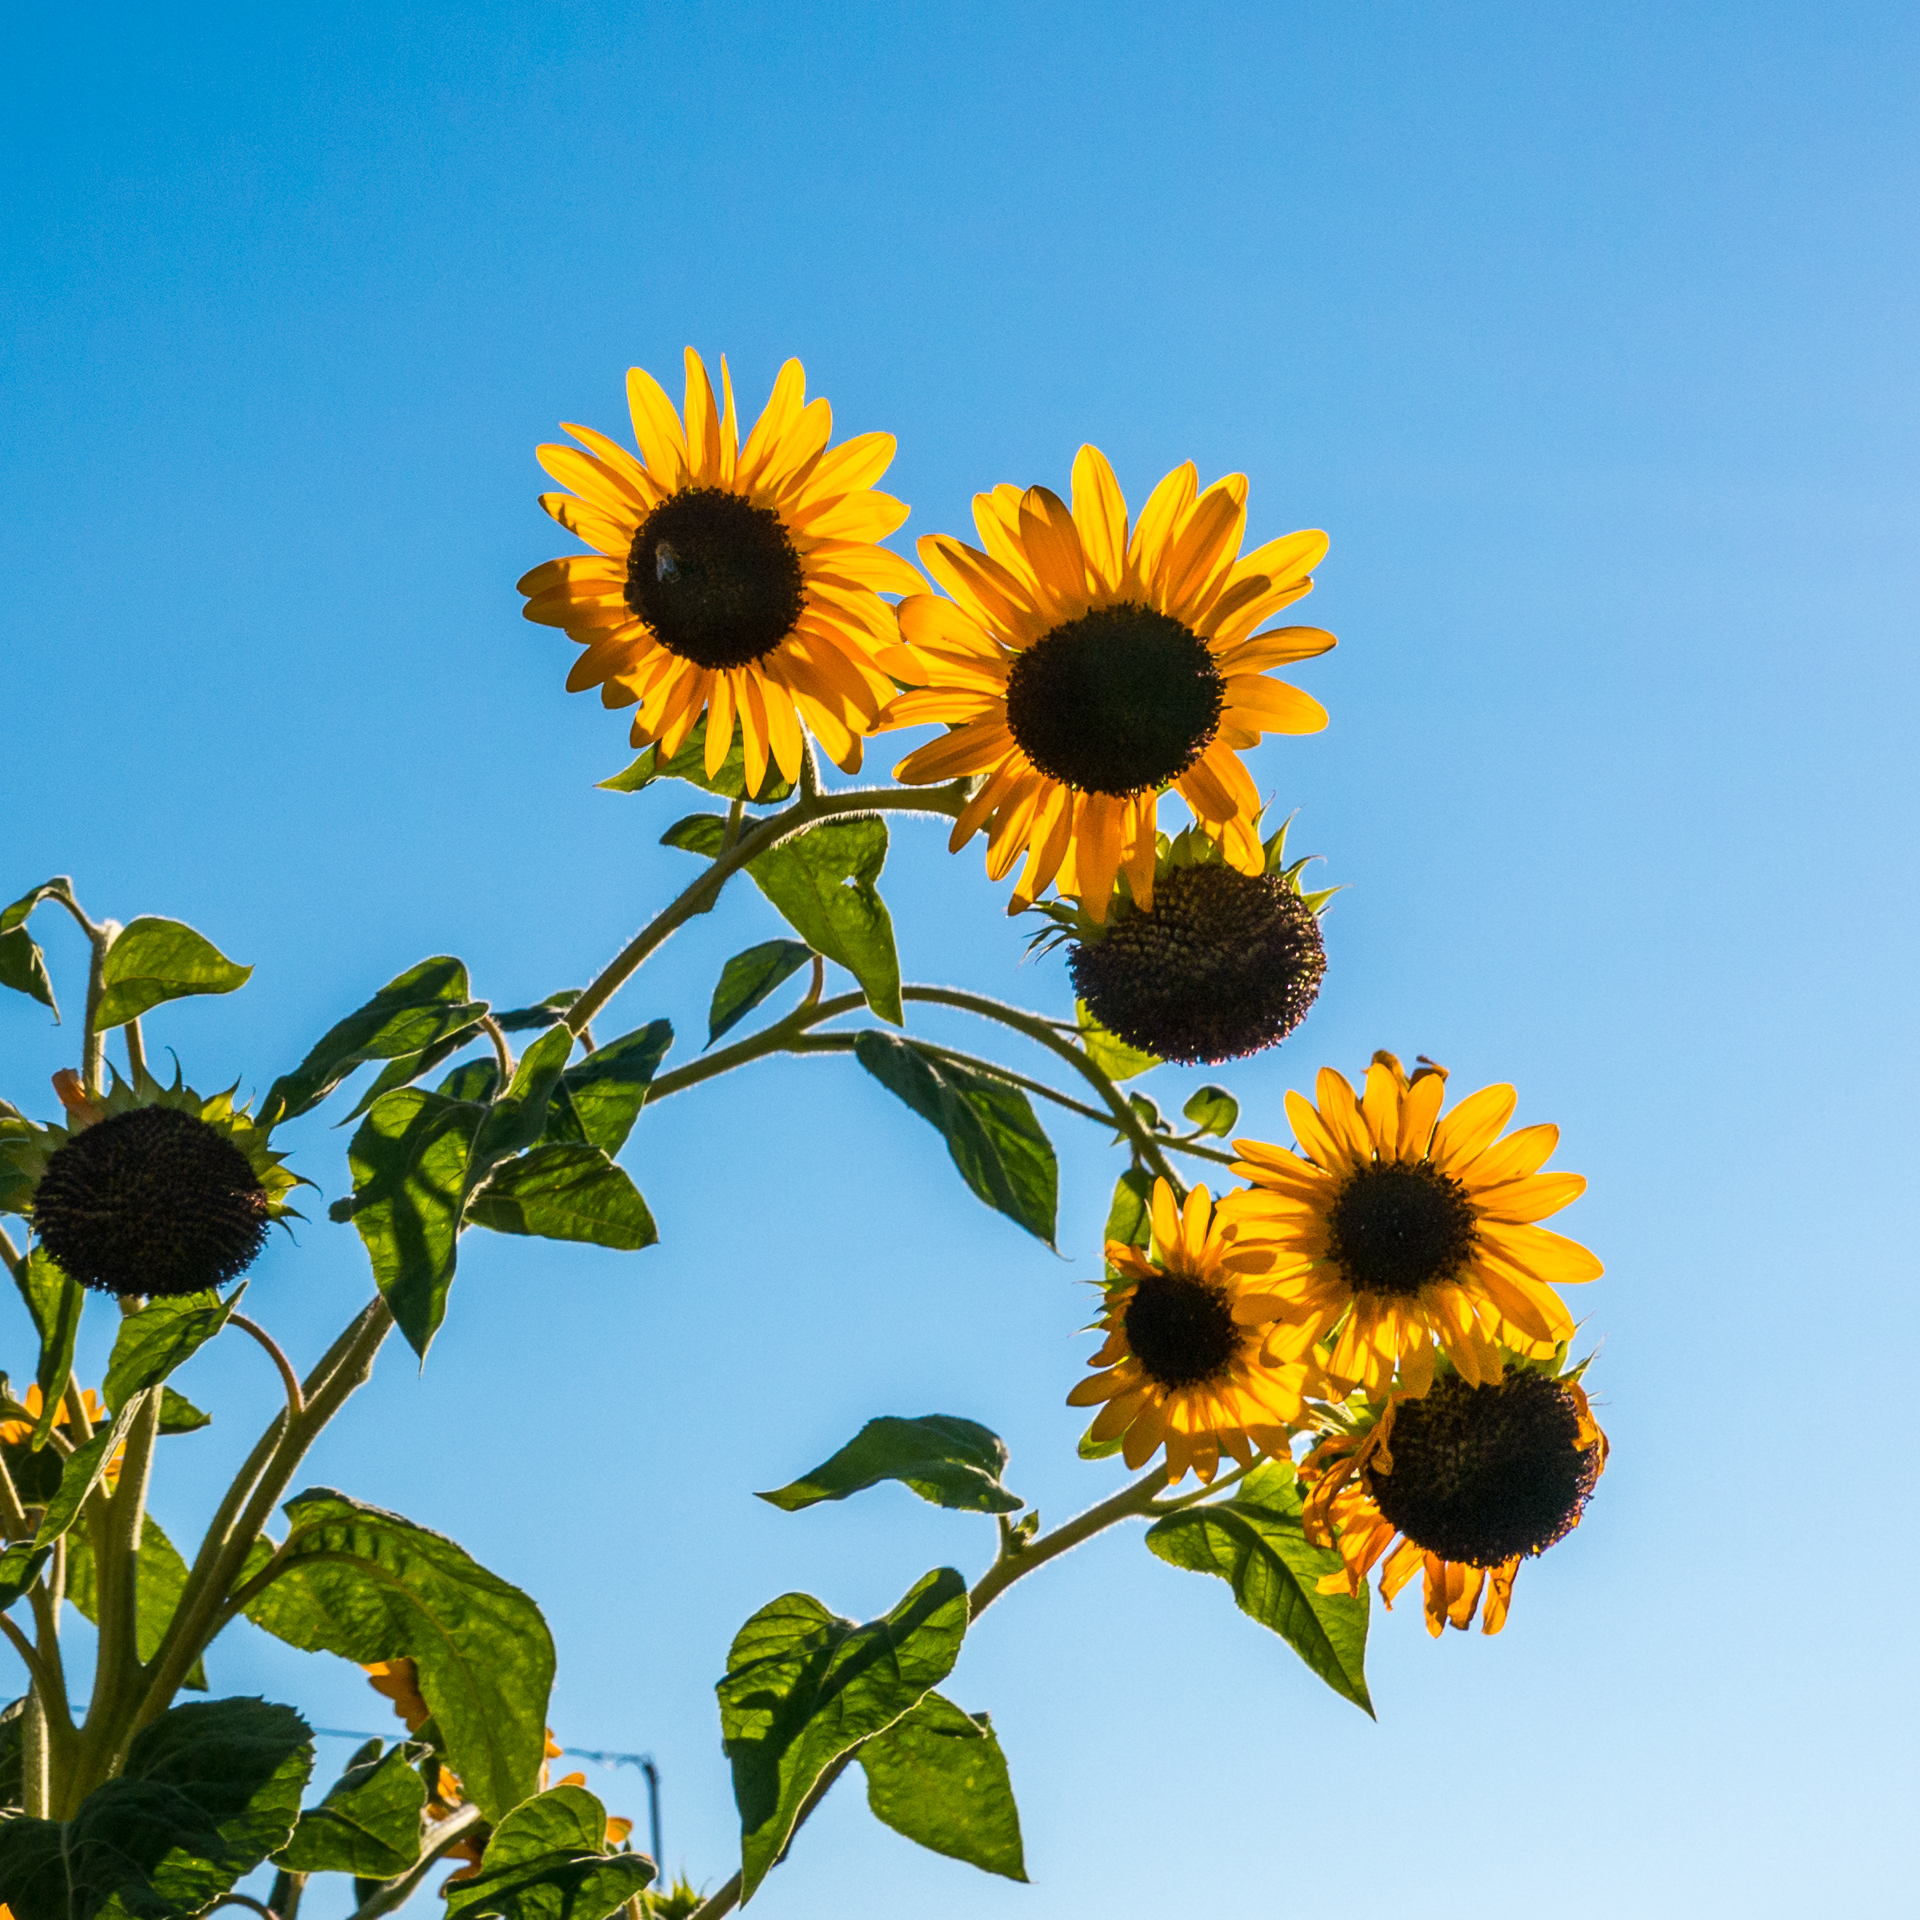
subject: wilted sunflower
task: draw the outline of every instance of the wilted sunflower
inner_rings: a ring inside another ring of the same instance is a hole
[[[1265,669],[1325,652],[1336,642],[1320,629],[1291,627],[1255,634],[1259,623],[1306,593],[1328,542],[1322,532],[1293,532],[1242,556],[1247,480],[1231,475],[1200,494],[1191,462],[1163,479],[1130,529],[1126,505],[1106,458],[1089,445],[1074,460],[1072,509],[1046,488],[1002,485],[973,502],[984,552],[942,535],[919,541],[921,561],[952,598],[913,593],[897,609],[920,687],[892,702],[883,724],[953,723],[956,730],[910,754],[894,772],[908,784],[986,776],[952,832],[953,851],[985,826],[990,877],[1001,878],[1024,850],[1028,862],[1012,897],[1017,911],[1054,883],[1101,920],[1123,865],[1139,906],[1152,906],[1158,794],[1171,784],[1241,872],[1260,873],[1259,796],[1239,756],[1266,732],[1309,733],[1326,726],[1326,711],[1303,691],[1265,677]]]
[[[1247,875],[1226,861],[1220,844],[1198,827],[1158,839],[1152,905],[1140,909],[1123,872],[1106,918],[1098,921],[1071,900],[1039,902],[1035,908],[1054,924],[1033,946],[1069,942],[1068,965],[1076,994],[1100,1025],[1142,1053],[1187,1064],[1215,1064],[1275,1045],[1299,1025],[1317,996],[1327,966],[1318,917],[1338,889],[1303,892],[1299,877],[1311,857],[1285,862],[1285,825],[1263,843],[1262,872]]]
[[[723,358],[721,407],[699,355],[687,349],[685,422],[654,378],[638,367],[628,373],[628,397],[640,458],[591,428],[565,426],[585,448],[543,444],[538,459],[570,492],[541,495],[542,507],[595,551],[548,561],[520,579],[527,619],[560,627],[586,648],[567,678],[570,692],[598,686],[608,708],[637,705],[632,744],[659,743],[663,759],[677,752],[704,712],[706,772],[718,771],[739,725],[750,792],[761,790],[770,756],[789,782],[800,776],[803,721],[839,766],[858,769],[863,735],[897,688],[885,669],[905,661],[891,609],[878,593],[919,591],[925,584],[907,561],[875,544],[903,524],[909,508],[870,487],[893,459],[894,436],[869,432],[830,450],[831,412],[824,398],[806,402],[800,361],[785,362],[762,417],[740,447],[730,378]]]
[[[1603,1267],[1586,1248],[1535,1224],[1578,1198],[1586,1183],[1578,1174],[1538,1172],[1558,1142],[1558,1127],[1537,1124],[1500,1139],[1517,1099],[1512,1086],[1491,1086],[1462,1099],[1442,1118],[1445,1071],[1426,1065],[1410,1080],[1393,1054],[1376,1053],[1359,1099],[1338,1071],[1320,1070],[1317,1107],[1290,1091],[1286,1105],[1299,1144],[1296,1152],[1250,1138],[1237,1140],[1235,1169],[1253,1184],[1221,1202],[1240,1243],[1270,1251],[1272,1311],[1294,1325],[1301,1352],[1317,1341],[1330,1347],[1325,1371],[1342,1385],[1382,1394],[1400,1366],[1403,1384],[1416,1393],[1431,1376],[1435,1341],[1469,1382],[1499,1378],[1499,1344],[1537,1355],[1570,1338],[1574,1323],[1553,1287],[1596,1278]]]
[[[1177,1482],[1190,1467],[1203,1483],[1213,1480],[1222,1451],[1250,1466],[1256,1449],[1281,1454],[1304,1417],[1303,1400],[1319,1384],[1311,1363],[1270,1355],[1262,1326],[1272,1315],[1271,1302],[1249,1293],[1248,1273],[1265,1265],[1268,1255],[1230,1244],[1219,1229],[1207,1189],[1194,1188],[1180,1207],[1167,1180],[1158,1179],[1151,1198],[1152,1253],[1117,1241],[1107,1243],[1107,1258],[1120,1277],[1097,1324],[1108,1337],[1089,1365],[1104,1370],[1081,1382],[1067,1396],[1071,1406],[1102,1405],[1088,1436],[1097,1443],[1119,1439],[1127,1465],[1138,1470],[1164,1443],[1169,1476]]]
[[[1306,1533],[1316,1544],[1338,1546],[1346,1569],[1319,1582],[1321,1591],[1357,1594],[1384,1554],[1379,1590],[1388,1605],[1416,1572],[1424,1572],[1426,1625],[1437,1637],[1447,1623],[1464,1630],[1481,1604],[1482,1632],[1496,1634],[1505,1623],[1519,1561],[1543,1552],[1577,1526],[1609,1451],[1576,1370],[1563,1374],[1559,1358],[1544,1366],[1514,1357],[1496,1381],[1474,1384],[1446,1367],[1419,1398],[1396,1394],[1370,1408],[1352,1428],[1322,1441],[1300,1466]]]
[[[179,1080],[167,1087],[141,1071],[129,1082],[115,1073],[109,1091],[98,1100],[85,1095],[71,1071],[54,1077],[70,1125],[9,1124],[0,1151],[31,1191],[24,1205],[40,1246],[69,1278],[120,1297],[185,1295],[224,1285],[246,1270],[262,1250],[270,1224],[293,1213],[285,1197],[300,1182],[269,1147],[269,1133],[233,1104],[231,1091],[204,1098]]]

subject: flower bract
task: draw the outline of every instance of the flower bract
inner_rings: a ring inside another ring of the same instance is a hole
[[[1099,1370],[1070,1391],[1069,1405],[1101,1407],[1089,1432],[1093,1442],[1119,1441],[1128,1466],[1139,1469],[1164,1445],[1168,1475],[1177,1481],[1191,1468],[1202,1482],[1213,1480],[1222,1452],[1249,1466],[1257,1449],[1281,1454],[1304,1417],[1304,1399],[1318,1384],[1312,1363],[1269,1353],[1263,1323],[1272,1317],[1272,1304],[1249,1292],[1248,1274],[1265,1265],[1266,1255],[1230,1245],[1217,1223],[1206,1188],[1194,1188],[1180,1205],[1166,1180],[1155,1181],[1151,1201],[1152,1251],[1109,1241],[1106,1254],[1118,1277],[1098,1323],[1106,1340],[1089,1364]]]
[[[1398,1368],[1414,1391],[1431,1373],[1436,1345],[1469,1381],[1499,1378],[1499,1345],[1540,1354],[1571,1337],[1573,1322],[1555,1287],[1598,1277],[1602,1265],[1586,1248],[1536,1224],[1577,1198],[1586,1184],[1578,1174],[1539,1171],[1559,1140],[1553,1125],[1532,1125],[1501,1138],[1517,1099],[1512,1086],[1494,1085],[1464,1098],[1442,1116],[1445,1074],[1428,1066],[1409,1079],[1394,1055],[1378,1053],[1359,1094],[1332,1068],[1319,1072],[1316,1105],[1289,1091],[1286,1104],[1299,1146],[1294,1150],[1251,1139],[1235,1140],[1236,1170],[1251,1183],[1221,1203],[1240,1241],[1271,1252],[1272,1311],[1291,1322],[1302,1350],[1324,1342],[1328,1376],[1345,1386],[1383,1393]]]
[[[1166,476],[1133,523],[1108,461],[1089,445],[1074,461],[1071,508],[1047,488],[1003,485],[974,499],[981,549],[941,535],[919,541],[920,559],[951,598],[913,593],[897,609],[920,684],[888,707],[885,725],[947,722],[954,730],[903,759],[895,777],[914,784],[978,775],[981,783],[953,828],[953,850],[985,828],[988,873],[997,880],[1027,856],[1012,898],[1017,911],[1054,883],[1101,919],[1123,866],[1138,904],[1152,905],[1158,795],[1171,785],[1243,873],[1260,873],[1259,796],[1239,756],[1268,732],[1311,733],[1326,725],[1326,711],[1303,691],[1267,677],[1266,669],[1327,651],[1335,639],[1317,628],[1289,627],[1255,633],[1261,622],[1307,593],[1328,541],[1322,532],[1291,533],[1241,556],[1248,488],[1244,476],[1229,476],[1200,493],[1191,462]]]
[[[653,378],[637,367],[628,374],[629,407],[640,457],[592,428],[566,426],[581,446],[542,445],[540,463],[570,491],[540,496],[545,510],[594,551],[547,561],[520,579],[527,619],[560,627],[585,648],[567,678],[570,692],[598,686],[607,707],[637,706],[631,740],[673,756],[704,713],[707,775],[717,772],[739,730],[750,794],[762,789],[770,759],[790,782],[800,777],[803,722],[839,766],[856,771],[864,735],[897,688],[888,670],[905,664],[892,609],[878,594],[925,588],[911,563],[876,544],[904,522],[908,507],[871,487],[894,456],[893,436],[869,432],[830,449],[831,412],[825,399],[807,400],[800,362],[784,363],[765,411],[741,445],[725,359],[719,405],[700,355],[687,349],[685,419]]]

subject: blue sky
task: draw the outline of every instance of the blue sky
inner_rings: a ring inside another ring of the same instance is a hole
[[[1307,612],[1343,641],[1299,677],[1333,712],[1325,735],[1263,747],[1254,771],[1339,883],[1323,1001],[1284,1048],[1225,1072],[1253,1132],[1284,1139],[1283,1092],[1386,1046],[1447,1061],[1462,1088],[1506,1078],[1592,1187],[1564,1223],[1609,1263],[1583,1297],[1615,1459],[1578,1535],[1522,1575],[1507,1633],[1430,1643],[1413,1607],[1374,1620],[1372,1725],[1201,1582],[1112,1537],[1029,1582],[983,1622],[949,1691],[1001,1728],[1025,1817],[1032,1890],[915,1851],[841,1791],[761,1897],[768,1914],[1141,1915],[1175,1902],[1266,1917],[1416,1898],[1429,1916],[1676,1914],[1895,1910],[1912,1802],[1912,1395],[1902,1330],[1914,1286],[1915,806],[1916,16],[1897,6],[643,7],[47,10],[11,30],[24,83],[0,132],[0,459],[8,716],[0,896],[66,870],[96,913],[182,916],[258,971],[246,992],[153,1019],[198,1084],[263,1086],[374,985],[428,952],[457,951],[500,1005],[580,984],[689,870],[654,841],[685,804],[593,791],[628,758],[623,724],[561,688],[571,646],[519,619],[514,578],[556,550],[531,449],[566,418],[621,432],[623,371],[725,350],[748,405],[796,353],[845,432],[894,431],[907,531],[964,530],[970,493],[1004,479],[1061,487],[1083,440],[1107,449],[1133,499],[1178,460],[1251,476],[1251,536],[1324,525],[1333,544]],[[880,1412],[970,1414],[1007,1435],[1014,1485],[1060,1519],[1114,1482],[1073,1455],[1072,1383],[1114,1155],[1063,1126],[1062,1259],[967,1199],[934,1136],[847,1063],[798,1062],[650,1111],[625,1155],[663,1230],[638,1257],[475,1238],[425,1375],[394,1350],[311,1472],[449,1532],[546,1606],[562,1650],[554,1722],[573,1745],[651,1749],[666,1775],[669,1862],[717,1884],[735,1832],[711,1689],[737,1622],[785,1588],[871,1615],[933,1564],[984,1565],[988,1528],[889,1492],[795,1517],[754,1502]],[[1028,965],[978,857],[902,825],[886,880],[908,973],[1066,1010],[1059,964]],[[318,1210],[249,1297],[300,1356],[316,1354],[368,1285],[359,1244]],[[186,1384],[222,1418],[179,1450],[157,1511],[187,1533],[273,1398],[259,1355],[220,1350]],[[720,963],[777,926],[748,892],[668,946],[604,1031],[670,1014],[690,1056]],[[382,1724],[352,1671],[235,1634],[213,1656],[215,1686],[295,1700],[329,1726]],[[0,1007],[1,1090],[37,1109],[73,1038],[22,999]],[[299,1170],[339,1193],[345,1141],[323,1113],[294,1132]],[[72,1000],[75,942],[47,927]],[[633,1775],[593,1782],[638,1814]]]

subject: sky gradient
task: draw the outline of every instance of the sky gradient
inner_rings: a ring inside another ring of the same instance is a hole
[[[1373,1619],[1371,1724],[1202,1582],[1111,1536],[1028,1582],[981,1625],[947,1691],[995,1717],[1021,1799],[1033,1889],[916,1851],[841,1789],[758,1899],[768,1918],[1146,1915],[1176,1905],[1279,1919],[1417,1901],[1426,1920],[1675,1915],[1894,1911],[1910,1886],[1913,1522],[1914,1103],[1894,1083],[1917,1047],[1914,764],[1920,19],[1903,6],[1305,7],[565,7],[64,8],[11,31],[31,84],[0,129],[0,546],[9,576],[0,899],[66,871],[95,915],[177,915],[258,970],[246,991],[151,1019],[198,1086],[264,1089],[327,1025],[416,958],[454,951],[501,1006],[583,982],[694,869],[656,839],[698,796],[595,792],[629,757],[623,720],[562,690],[571,644],[520,619],[513,580],[569,543],[539,512],[533,447],[567,418],[625,437],[623,373],[644,364],[677,395],[682,346],[727,353],[746,409],[795,353],[845,433],[894,431],[905,532],[967,531],[970,494],[1003,480],[1064,487],[1078,445],[1099,444],[1135,503],[1176,462],[1251,477],[1249,540],[1321,525],[1333,546],[1302,613],[1343,643],[1295,675],[1333,714],[1326,734],[1262,747],[1253,772],[1334,884],[1328,986],[1303,1030],[1254,1062],[1146,1082],[1163,1106],[1223,1079],[1254,1135],[1286,1139],[1282,1094],[1384,1046],[1445,1061],[1459,1090],[1507,1079],[1592,1187],[1562,1225],[1609,1265],[1579,1297],[1614,1459],[1578,1534],[1521,1575],[1507,1632],[1429,1641],[1412,1598]],[[633,1257],[474,1235],[425,1373],[396,1347],[308,1472],[446,1532],[542,1602],[561,1647],[554,1725],[569,1744],[653,1751],[666,1777],[667,1864],[718,1885],[736,1836],[711,1687],[737,1623],[787,1588],[867,1618],[933,1565],[984,1566],[991,1529],[889,1489],[794,1517],[750,1499],[819,1461],[872,1413],[956,1412],[1007,1436],[1013,1486],[1059,1520],[1118,1482],[1074,1456],[1073,1384],[1116,1153],[1064,1121],[1060,1258],[968,1198],[933,1134],[848,1062],[783,1062],[650,1109],[623,1157],[660,1219],[661,1245]],[[1069,1012],[1061,964],[1030,963],[980,860],[924,822],[897,826],[885,883],[907,973]],[[310,1359],[366,1293],[365,1254],[318,1207],[260,1266],[249,1306]],[[275,1399],[259,1354],[223,1343],[182,1383],[222,1418],[169,1462],[156,1511],[188,1533]],[[670,1015],[691,1058],[720,964],[781,928],[748,888],[663,950],[602,1032]],[[357,1673],[244,1631],[214,1649],[215,1689],[289,1699],[332,1727],[385,1724]],[[15,996],[0,1006],[0,1090],[40,1114],[75,1034]],[[337,1106],[289,1130],[297,1167],[333,1198],[346,1180]],[[44,935],[71,1005],[78,945],[48,914]],[[643,1812],[637,1776],[591,1773],[613,1807]],[[6,1306],[7,1369],[31,1372],[25,1315]]]

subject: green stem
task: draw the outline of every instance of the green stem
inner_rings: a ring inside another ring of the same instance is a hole
[[[496,1055],[500,1077],[499,1090],[503,1094],[512,1081],[515,1070],[515,1061],[504,1031],[491,1015],[483,1015],[479,1023],[486,1033]]]
[[[148,1073],[142,1032],[139,1017],[127,1021],[122,1030],[131,1079],[137,1085]]]
[[[349,1915],[349,1920],[375,1920],[401,1906],[419,1887],[438,1860],[470,1830],[481,1823],[482,1816],[478,1806],[468,1803],[455,1810],[446,1821],[432,1829],[427,1836],[421,1858],[406,1875],[381,1887]]]
[[[785,839],[820,820],[842,814],[894,810],[957,817],[969,798],[967,782],[959,781],[931,789],[884,788],[804,791],[785,811],[755,821],[619,953],[567,1011],[566,1022],[577,1035],[643,963],[681,924],[712,907],[729,877]]]
[[[0,1264],[4,1264],[9,1275],[18,1283],[24,1279],[27,1262],[26,1256],[14,1243],[4,1227],[0,1227]]]

